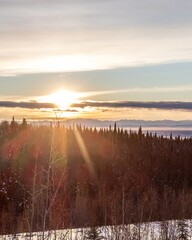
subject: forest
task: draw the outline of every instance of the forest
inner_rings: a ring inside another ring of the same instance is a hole
[[[192,218],[192,138],[158,136],[149,132],[144,134],[141,127],[136,131],[129,131],[119,128],[115,125],[100,129],[77,126],[65,127],[62,122],[50,123],[50,125],[33,125],[24,120],[20,123],[16,122],[13,116],[12,122],[2,121],[0,125],[0,234],[5,234],[21,232],[43,231],[53,229],[76,228],[125,224],[142,222],[159,221],[173,219],[186,219]]]

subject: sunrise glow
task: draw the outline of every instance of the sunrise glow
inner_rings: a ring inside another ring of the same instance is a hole
[[[40,97],[40,101],[43,102],[49,102],[55,104],[60,110],[64,110],[70,107],[71,104],[78,101],[82,96],[82,94],[77,92],[75,92],[64,90],[60,90],[58,91],[46,96]]]

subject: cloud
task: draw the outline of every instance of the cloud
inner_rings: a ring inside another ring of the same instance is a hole
[[[192,38],[191,28],[192,22],[192,0],[181,1],[163,0],[159,1],[149,0],[141,1],[121,0],[89,1],[81,0],[67,1],[57,0],[53,1],[47,0],[36,1],[32,0],[0,0],[1,15],[0,16],[0,59],[3,59],[0,69],[1,75],[5,75],[35,72],[51,72],[68,71],[103,69],[108,69],[116,67],[179,61],[186,61],[191,60],[192,52],[191,42]]]
[[[7,101],[0,101],[0,107],[11,108],[17,108],[34,109],[51,108],[56,108],[57,106],[55,104],[51,103],[43,103],[32,101],[27,102],[23,102]]]
[[[169,101],[165,102],[155,102],[129,101],[124,101],[110,102],[104,101],[106,102],[97,101],[99,102],[93,101],[82,101],[84,102],[72,104],[72,107],[76,107],[83,108],[87,107],[104,108],[133,108],[152,109],[171,110],[192,110],[192,102],[178,102],[180,101],[174,102]]]
[[[180,86],[164,87],[150,87],[146,88],[146,87],[141,88],[141,87],[125,89],[110,90],[102,91],[104,90],[100,91],[85,92],[86,97],[87,96],[91,96],[104,95],[109,94],[126,93],[160,93],[181,92],[192,91],[192,85],[178,85]]]
[[[55,109],[56,112],[59,112],[64,113],[62,112],[68,113],[66,112],[71,113],[78,113],[79,111],[75,109]]]

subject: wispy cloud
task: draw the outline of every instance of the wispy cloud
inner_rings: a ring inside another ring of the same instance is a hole
[[[165,0],[157,1],[147,0],[143,1],[137,0],[133,1],[129,0],[125,0],[87,1],[83,0],[65,1],[60,0],[52,1],[38,1],[28,0],[27,2],[22,0],[0,0],[1,15],[0,18],[0,59],[3,59],[0,68],[1,75],[5,74],[7,75],[20,73],[37,72],[79,71],[83,70],[106,69],[117,67],[170,62],[191,60],[192,52],[191,41],[192,43],[192,34],[191,30],[192,24],[192,4],[190,0],[180,1]]]
[[[180,86],[166,87],[151,87],[145,88],[147,87],[138,88],[120,89],[115,90],[97,91],[86,92],[85,91],[84,96],[90,97],[93,96],[104,95],[109,94],[109,95],[113,94],[122,93],[159,93],[180,92],[192,91],[192,85],[178,85]]]

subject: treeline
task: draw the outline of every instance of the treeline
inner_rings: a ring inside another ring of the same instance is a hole
[[[185,139],[159,136],[149,133],[143,135],[141,126],[137,132],[120,129],[115,125],[106,129],[96,129],[77,126],[66,128],[59,123],[48,126],[33,126],[27,123],[25,119],[19,124],[13,118],[10,123],[3,121],[0,125],[0,233],[43,231],[53,229],[84,227],[91,226],[114,225],[150,221],[192,218],[192,139]]]

